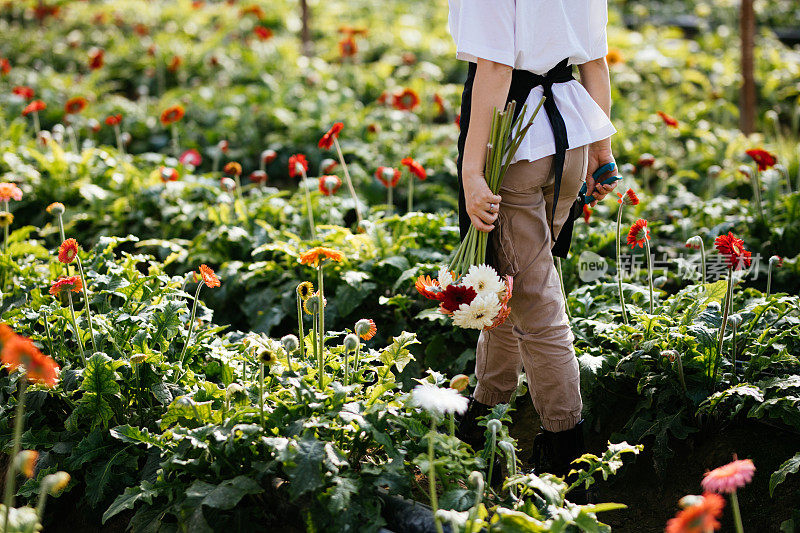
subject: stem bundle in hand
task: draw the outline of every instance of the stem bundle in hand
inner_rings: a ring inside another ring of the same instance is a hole
[[[544,103],[545,98],[543,96],[529,120],[525,121],[526,103],[515,122],[514,117],[516,102],[512,101],[508,103],[505,111],[493,110],[484,174],[488,186],[493,194],[497,194],[510,164],[528,130],[532,125],[533,121]],[[485,263],[486,250],[488,238],[488,232],[478,232],[474,225],[469,228],[467,235],[457,250],[453,259],[450,264],[449,269],[457,274],[465,274],[471,265],[479,265]]]

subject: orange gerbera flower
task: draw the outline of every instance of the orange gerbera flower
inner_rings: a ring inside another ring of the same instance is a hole
[[[338,43],[340,54],[343,58],[351,57],[355,56],[358,50],[357,44],[352,36],[346,36]]]
[[[220,287],[221,283],[219,279],[211,268],[204,264],[200,264],[199,270],[202,280],[208,288]]]
[[[0,185],[0,201],[6,202],[12,199],[16,201],[20,201],[22,199],[23,193],[21,189],[15,184],[8,182],[2,182]]]
[[[777,161],[776,156],[763,149],[759,148],[757,149],[752,149],[746,150],[746,154],[752,158],[757,164],[759,171],[763,171],[775,165]]]
[[[618,204],[631,205],[638,205],[640,201],[634,190],[629,188],[624,195],[621,193],[617,193],[618,199]]]
[[[34,97],[35,93],[33,89],[27,86],[17,86],[12,89],[13,94],[20,96],[26,100],[30,100]]]
[[[302,176],[303,173],[307,173],[309,167],[308,162],[304,154],[295,154],[290,157],[288,163],[288,168],[290,177],[295,177]],[[302,171],[300,170],[302,167]]]
[[[52,215],[63,214],[65,210],[64,204],[60,202],[54,202],[47,206],[46,211]]]
[[[379,167],[375,172],[376,177],[384,186],[389,187],[395,187],[399,181],[401,176],[400,170],[389,167]]]
[[[182,60],[180,56],[174,55],[176,56],[173,56],[168,67],[167,67],[170,72],[176,72],[177,70],[180,66],[182,62]]]
[[[438,280],[429,276],[420,275],[415,282],[415,287],[421,295],[429,299],[436,300],[440,300],[442,292]]]
[[[46,104],[41,100],[32,100],[23,110],[21,115],[26,116],[31,113],[42,111],[46,108]]]
[[[731,268],[738,270],[744,267],[751,265],[751,253],[744,249],[744,241],[736,237],[729,231],[727,235],[720,235],[715,240],[715,246],[721,255],[726,257]]]
[[[329,149],[333,146],[334,141],[342,130],[344,126],[342,122],[337,122],[326,132],[320,140],[318,144],[319,147],[325,149]]]
[[[399,110],[405,110],[410,111],[417,107],[420,103],[420,99],[417,93],[413,89],[407,88],[401,92],[393,96],[393,107]]]
[[[179,174],[175,168],[171,167],[159,166],[159,176],[162,182],[177,181],[179,178]]]
[[[731,493],[744,486],[751,481],[755,471],[755,467],[751,459],[745,459],[743,460],[735,460],[728,464],[717,468],[704,474],[704,478],[701,483],[704,490],[717,493]]]
[[[6,58],[0,58],[0,72],[4,75],[6,75],[10,73],[11,69],[11,65],[8,59]]]
[[[681,511],[673,518],[668,521],[666,528],[666,533],[707,533],[719,529],[721,526],[718,519],[722,514],[725,503],[724,499],[717,494],[711,493],[706,493],[701,497],[699,502],[689,506]]]
[[[72,291],[77,293],[81,291],[83,286],[81,278],[78,276],[71,276],[67,277],[62,277],[55,281],[50,287],[49,292],[51,295],[56,296],[66,292]]]
[[[181,105],[176,105],[168,108],[162,112],[160,119],[163,125],[169,125],[176,122],[180,120],[184,117],[185,113],[184,109]]]
[[[68,238],[62,242],[59,248],[58,258],[59,262],[66,264],[72,263],[77,255],[79,251],[79,246],[77,242],[74,238]]]
[[[105,120],[106,125],[110,126],[114,126],[120,124],[122,119],[122,115],[120,114],[115,114],[117,115],[112,115],[108,116]]]
[[[446,111],[446,105],[444,99],[437,93],[435,93],[433,99],[437,107],[437,111],[439,115],[444,115]]]
[[[69,99],[68,99],[65,105],[65,113],[70,114],[76,114],[81,112],[85,109],[89,102],[83,97],[74,97]]]
[[[678,127],[678,120],[673,117],[662,111],[658,111],[658,114],[666,125],[670,127]]]
[[[647,226],[647,220],[643,219],[638,219],[631,227],[627,239],[627,243],[631,245],[631,249],[636,247],[637,243],[640,247],[644,247],[645,240],[649,240],[649,230]]]
[[[323,195],[328,196],[335,194],[340,188],[342,184],[341,179],[336,176],[330,175],[324,175],[319,178],[319,190]]]
[[[355,325],[356,333],[364,340],[369,340],[373,338],[377,332],[377,328],[375,322],[371,319],[362,319]]]
[[[582,214],[585,222],[588,223],[591,217],[593,210],[588,206],[584,204],[582,207]]]
[[[409,157],[407,157],[401,160],[401,164],[407,167],[411,173],[421,180],[425,180],[427,177],[427,173],[423,166],[413,159]]]
[[[16,371],[20,366],[24,367],[29,381],[34,382],[40,382],[49,387],[53,387],[56,383],[59,367],[54,360],[43,354],[33,343],[30,339],[13,333],[8,327],[4,326],[2,335],[0,337],[3,343],[2,352],[0,352],[0,362],[9,366],[10,371]]]
[[[321,261],[325,259],[328,259],[335,262],[341,262],[345,258],[343,253],[333,249],[325,247],[315,247],[301,254],[299,261],[303,264],[315,266],[318,266]]]
[[[223,169],[225,173],[237,176],[241,175],[242,171],[241,165],[237,162],[232,161],[226,164]]]

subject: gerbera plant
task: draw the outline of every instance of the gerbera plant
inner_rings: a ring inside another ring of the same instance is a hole
[[[22,116],[26,116],[30,114],[33,116],[33,121],[35,133],[38,139],[41,129],[39,116],[39,112],[44,110],[47,107],[44,101],[38,99],[33,101],[26,105],[22,112]]]
[[[338,158],[343,170],[348,190],[354,203],[354,207],[357,219],[357,223],[360,224],[362,219],[359,204],[358,198],[354,189],[347,165],[344,159],[343,154],[338,139],[338,137],[344,126],[342,122],[337,122],[323,135],[318,144],[320,148],[328,150],[333,146],[336,150]],[[329,172],[329,169],[324,169],[323,172]]]
[[[630,188],[623,194],[617,192],[619,208],[618,209],[616,227],[616,261],[618,288],[618,293],[622,316],[625,324],[628,324],[628,319],[622,286],[621,259],[621,224],[623,208],[626,205],[635,206],[639,204],[639,199],[635,192]]]
[[[304,189],[312,238],[316,240],[316,230],[313,213],[313,207],[309,190],[306,184],[307,179],[307,173],[309,166],[305,155],[301,154],[294,154],[289,158],[288,169],[290,177],[302,177],[301,187]]]
[[[387,202],[388,210],[391,214],[393,210],[393,191],[400,179],[401,175],[400,170],[390,167],[381,166],[376,170],[375,177],[387,188]]]
[[[71,238],[63,241],[59,248],[58,261],[65,265],[69,265],[73,260],[77,261],[85,304],[85,312],[92,344],[93,350],[97,352],[96,342],[94,338],[92,320],[89,306],[89,302],[87,288],[87,283],[81,259],[79,254],[80,250],[80,246],[75,239]]]
[[[299,284],[296,289],[297,310],[298,320],[298,327],[300,346],[299,345],[300,350],[299,354],[302,361],[304,357],[305,337],[303,319],[303,304],[311,297],[314,292],[314,288],[311,282],[306,281]]]
[[[780,256],[774,255],[769,258],[768,267],[768,273],[766,289],[766,297],[769,297],[771,293],[771,286],[773,265],[782,266],[783,260]]]
[[[701,484],[704,490],[713,493],[726,493],[730,495],[735,525],[737,533],[743,533],[743,526],[738,502],[737,489],[742,488],[751,481],[755,471],[755,467],[751,459],[738,460],[734,455],[734,461],[728,464],[705,473]]]
[[[68,276],[60,278],[53,283],[49,289],[49,293],[54,296],[59,297],[64,294],[66,294],[70,311],[72,323],[79,349],[79,351],[84,367],[86,366],[86,359],[84,347],[80,331],[78,328],[74,306],[71,294],[73,292],[77,293],[81,292],[82,286],[81,278],[78,276]]]
[[[316,294],[316,314],[317,318],[316,323],[315,334],[317,342],[316,350],[320,388],[324,388],[324,337],[325,333],[324,318],[325,299],[324,296],[324,281],[323,270],[326,259],[332,262],[341,262],[344,258],[344,254],[334,249],[322,247],[315,247],[301,254],[300,259],[301,264],[312,266],[317,269],[317,274],[318,290]]]
[[[654,298],[652,270],[652,261],[649,238],[649,229],[647,225],[647,220],[639,218],[630,228],[627,239],[628,244],[634,249],[637,245],[645,248],[648,272],[649,296],[650,294],[649,307],[649,313],[654,314]]]
[[[701,268],[701,281],[704,285],[706,281],[706,269],[705,252],[704,243],[701,237],[696,235],[692,237],[687,240],[685,245],[687,248],[696,249],[700,250]]]
[[[175,105],[168,108],[163,111],[160,117],[162,124],[170,127],[172,146],[174,156],[177,158],[180,154],[177,124],[184,116],[185,112],[183,107],[179,105]]]
[[[378,331],[375,322],[371,319],[361,319],[354,325],[354,331],[356,335],[365,341],[372,339]],[[353,367],[353,374],[357,376],[359,365],[359,359],[361,343],[356,346]]]
[[[200,279],[195,293],[186,341],[182,350],[179,360],[181,369],[185,363],[184,358],[191,340],[196,313],[197,306],[201,289],[203,285],[212,288],[218,287],[222,284],[213,269],[202,263],[199,268]]]
[[[407,212],[413,212],[413,203],[414,185],[415,177],[421,181],[427,180],[427,173],[424,167],[412,158],[407,157],[401,160],[401,164],[406,167],[409,171],[407,207]]]

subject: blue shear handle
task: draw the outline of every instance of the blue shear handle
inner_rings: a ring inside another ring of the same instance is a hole
[[[608,162],[600,167],[593,173],[592,177],[596,182],[599,177],[609,172],[616,170],[616,164],[613,162]],[[621,179],[621,176],[617,175],[612,176],[601,182],[604,185],[609,185]],[[595,199],[593,193],[585,197],[585,203],[589,203]],[[583,183],[580,194],[584,196],[586,195],[587,189],[586,183]]]

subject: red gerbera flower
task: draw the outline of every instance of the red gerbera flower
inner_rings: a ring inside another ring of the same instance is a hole
[[[122,119],[122,115],[120,114],[115,114],[117,115],[112,115],[108,116],[105,120],[105,124],[112,127],[120,124]]]
[[[17,86],[12,89],[13,94],[20,96],[26,100],[29,100],[33,98],[35,94],[34,90],[32,88],[25,86]]]
[[[303,173],[307,173],[309,167],[308,162],[304,154],[293,154],[289,159],[288,165],[289,169],[289,173],[290,177],[295,177],[302,176]]]
[[[591,217],[593,210],[585,204],[584,204],[582,208],[584,221],[588,223]]]
[[[629,188],[624,195],[621,193],[617,193],[618,199],[618,204],[633,205],[638,205],[640,201],[634,190]]]
[[[719,529],[721,526],[718,519],[722,514],[725,503],[724,499],[720,495],[713,493],[706,493],[701,496],[697,502],[678,512],[678,514],[667,522],[666,533],[707,533]]]
[[[319,147],[325,149],[330,149],[336,139],[343,128],[343,122],[337,122],[323,135],[318,144]]]
[[[451,313],[459,309],[460,305],[465,304],[469,305],[477,295],[476,291],[471,287],[461,285],[451,284],[446,287],[438,299],[441,301],[441,308]]]
[[[89,54],[89,68],[92,70],[96,70],[102,68],[104,61],[104,51],[101,49],[92,49]]]
[[[36,112],[42,111],[46,108],[46,104],[41,100],[32,100],[23,110],[21,115],[26,116],[31,113]]]
[[[399,181],[401,176],[400,170],[389,167],[379,167],[375,174],[377,178],[384,186],[389,187],[395,187]]]
[[[411,111],[419,105],[420,101],[418,94],[413,89],[407,88],[393,97],[393,106],[397,109]]]
[[[667,126],[672,127],[678,127],[678,121],[673,117],[669,115],[662,111],[658,111],[658,114]]]
[[[277,151],[270,149],[262,151],[261,158],[264,164],[269,164],[274,161],[277,157]]]
[[[746,154],[750,156],[757,164],[759,171],[763,171],[775,165],[777,161],[776,156],[763,149],[759,148],[757,149],[752,149],[746,150]]]
[[[11,69],[11,65],[8,59],[4,58],[0,58],[0,72],[4,75],[6,75],[10,73]]]
[[[249,176],[250,181],[255,183],[262,184],[267,182],[268,176],[266,172],[261,170],[254,170]]]
[[[65,105],[65,113],[70,114],[76,114],[82,112],[86,107],[88,103],[84,97],[75,97],[68,99]]]
[[[444,99],[437,93],[435,93],[433,98],[434,102],[437,106],[438,114],[441,115],[445,114],[446,110],[445,103]]]
[[[202,161],[202,157],[200,153],[195,149],[186,150],[180,157],[179,162],[183,165],[192,165],[196,167],[200,165]]]
[[[159,174],[161,181],[165,183],[171,181],[178,181],[179,175],[176,169],[171,167],[161,166],[159,169]]]
[[[346,36],[338,43],[340,54],[342,58],[346,58],[355,56],[358,50],[356,42],[352,36]]]
[[[751,253],[744,249],[744,241],[736,237],[729,231],[727,235],[720,235],[715,240],[715,246],[719,252],[728,259],[729,267],[738,270],[745,266],[749,267],[751,263]]]
[[[407,157],[401,160],[401,164],[407,167],[411,173],[415,175],[418,179],[422,180],[426,180],[427,176],[426,171],[423,166],[413,159],[409,157]]]
[[[60,245],[59,249],[58,258],[59,262],[64,264],[68,264],[73,262],[79,251],[79,246],[77,242],[74,238],[68,238]]]
[[[645,240],[649,240],[649,230],[647,226],[647,220],[643,219],[637,219],[631,227],[627,239],[627,243],[631,245],[631,249],[636,247],[637,243],[640,247],[644,247]]]
[[[272,30],[266,27],[262,26],[256,26],[253,31],[257,38],[262,41],[266,41],[272,38],[273,34]]]
[[[169,65],[168,66],[168,70],[171,72],[176,72],[177,70],[180,66],[182,62],[182,60],[180,56],[175,55],[172,58]]]
[[[204,264],[200,264],[199,270],[202,280],[208,288],[220,287],[221,283],[219,279],[211,268]]]
[[[338,191],[342,184],[341,179],[336,176],[329,175],[319,177],[319,189],[322,194],[326,196],[329,196],[334,194]]]
[[[160,118],[162,124],[166,126],[176,122],[180,120],[184,117],[185,113],[184,108],[180,105],[176,105],[168,108],[163,111]]]
[[[80,276],[70,276],[68,277],[61,277],[52,284],[49,290],[49,293],[54,296],[71,291],[77,293],[81,291],[83,286]]]
[[[655,157],[649,153],[645,153],[640,156],[637,167],[644,168],[653,166],[655,162]]]

